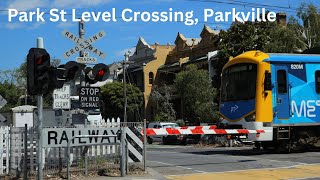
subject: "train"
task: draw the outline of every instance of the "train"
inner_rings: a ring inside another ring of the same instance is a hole
[[[266,53],[259,51],[249,51],[231,59],[223,66],[221,77],[221,87],[219,112],[223,119],[222,124],[225,128],[259,130],[266,130],[266,133],[254,134],[249,134],[247,138],[251,141],[255,143],[257,148],[274,149],[281,151],[286,151],[299,150],[309,148],[320,148],[320,55],[299,54]]]

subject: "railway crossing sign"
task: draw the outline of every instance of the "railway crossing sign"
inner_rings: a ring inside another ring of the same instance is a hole
[[[76,46],[64,53],[64,58],[68,58],[73,55],[80,51],[85,49],[90,51],[92,52],[101,58],[104,59],[106,55],[104,52],[92,46],[92,44],[104,37],[106,33],[103,30],[97,33],[91,37],[85,40],[80,38],[72,33],[66,30],[65,29],[62,33],[63,36],[69,39],[75,43],[76,45]]]
[[[0,109],[7,104],[7,102],[0,94]],[[4,122],[6,119],[1,113],[0,116],[0,122]]]

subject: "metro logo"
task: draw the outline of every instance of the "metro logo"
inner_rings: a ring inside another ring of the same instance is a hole
[[[308,117],[313,118],[311,117],[316,117],[316,115],[315,110],[316,112],[316,107],[319,107],[320,105],[320,100],[306,100],[308,101],[303,100],[300,102],[300,106],[299,108],[296,102],[297,101],[292,101],[291,104],[291,111],[292,109],[293,116],[299,117],[303,116],[304,117]]]

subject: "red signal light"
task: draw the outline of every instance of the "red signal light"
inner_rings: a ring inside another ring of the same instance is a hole
[[[38,57],[40,58],[36,59],[36,63],[37,65],[41,65],[42,63],[42,57]]]
[[[105,72],[105,70],[104,69],[100,69],[98,72],[98,76],[104,76]]]

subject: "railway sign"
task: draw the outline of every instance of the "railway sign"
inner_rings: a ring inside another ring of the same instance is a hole
[[[0,109],[7,104],[7,102],[0,94]],[[0,116],[0,122],[4,122],[6,119],[1,113]]]
[[[100,88],[98,87],[81,87],[80,92],[80,97],[79,95],[80,101],[80,107],[84,109],[95,109],[99,108],[100,104],[100,100],[99,98],[100,92]]]
[[[76,61],[80,63],[93,63],[97,62],[96,58],[90,57],[77,57]]]
[[[65,29],[62,33],[63,36],[69,39],[78,45],[76,46],[64,53],[64,58],[68,58],[73,55],[80,51],[85,49],[90,51],[92,52],[101,58],[104,59],[106,55],[104,52],[92,46],[92,44],[104,37],[106,33],[103,30],[97,33],[91,37],[85,40],[80,38],[72,33],[66,30]]]
[[[0,94],[0,109],[7,104],[7,102]]]
[[[95,145],[102,144],[102,143],[115,144],[120,143],[120,140],[117,139],[117,137],[98,137],[80,138],[72,139],[73,137],[81,135],[85,136],[88,135],[88,136],[93,135],[117,135],[120,131],[120,127],[109,127],[99,128],[95,127],[93,128],[47,128],[43,129],[42,133],[44,137],[43,138],[43,147],[66,147],[70,139],[71,141],[71,146]]]
[[[62,88],[58,89],[55,89],[53,93],[53,109],[70,109],[71,107],[70,90],[70,86],[69,84],[65,84]]]

